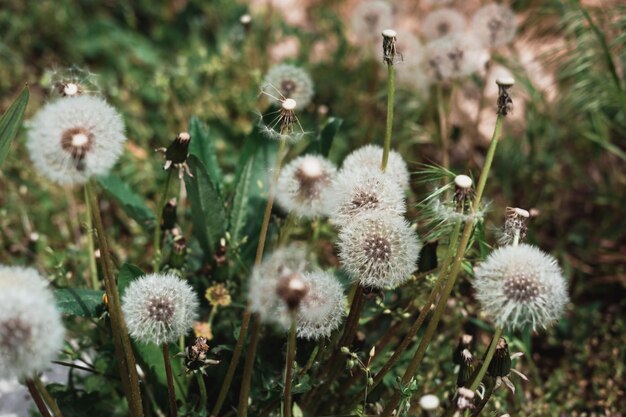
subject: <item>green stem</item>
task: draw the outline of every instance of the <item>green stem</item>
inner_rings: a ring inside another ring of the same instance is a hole
[[[381,168],[384,172],[386,170],[391,143],[392,130],[393,126],[394,108],[395,78],[394,80],[394,65],[390,62],[388,65],[388,90],[387,111],[386,128],[382,161]]]
[[[461,268],[465,253],[468,244],[473,230],[474,221],[467,221],[465,225],[459,246],[448,278],[439,301],[422,339],[415,353],[402,378],[402,383],[407,384],[412,379],[420,364],[432,339],[447,303],[449,297]],[[479,208],[482,196],[494,157],[501,132],[503,116],[500,113],[497,118],[492,139],[479,180],[471,210],[472,213],[476,213]],[[388,402],[381,415],[383,417],[390,417],[393,410],[397,405],[401,399],[402,394],[397,390]]]
[[[89,267],[91,282],[92,289],[99,289],[99,283],[95,254],[94,233],[92,216],[90,204],[88,203],[89,199],[88,194],[88,189],[87,183],[84,188],[84,196],[86,204],[86,217],[87,239],[88,258],[89,262]]]
[[[46,387],[38,376],[34,376],[33,380],[36,388],[41,395],[51,411],[54,417],[63,417],[62,413],[56,402],[50,394]]]
[[[495,331],[490,345],[488,350],[484,358],[481,367],[478,372],[473,379],[469,388],[470,390],[475,391],[479,387],[481,382],[487,371],[489,365],[492,359],[494,354],[503,330],[500,326]]]
[[[159,272],[160,267],[161,249],[161,225],[163,213],[163,209],[166,203],[172,176],[174,170],[171,168],[167,170],[167,175],[165,185],[158,204],[156,208],[156,219],[153,241],[154,250],[153,269],[154,272]]]
[[[442,83],[438,83],[436,87],[437,110],[439,119],[440,134],[440,138],[442,150],[442,166],[446,169],[448,169],[450,164],[449,159],[449,143],[448,124],[446,116],[447,114],[444,103],[443,94],[443,90]],[[450,101],[452,98],[452,93],[451,95]]]
[[[480,402],[473,411],[471,415],[473,417],[477,417],[479,416],[493,394],[495,383],[493,378],[488,377],[487,379],[485,391],[484,395]]]
[[[162,348],[164,362],[168,386],[169,402],[170,417],[177,417],[178,414],[173,376],[170,359],[169,348],[167,343],[163,343]]]
[[[39,391],[37,390],[35,382],[32,379],[26,378],[25,383],[31,396],[33,399],[39,411],[43,417],[52,417]]]
[[[260,334],[260,318],[258,314],[254,314],[252,326],[252,330],[247,354],[244,366],[244,371],[242,377],[242,386],[240,391],[238,407],[238,417],[247,417],[249,395],[253,368],[256,351]]]
[[[95,225],[100,249],[100,259],[104,277],[105,289],[108,299],[108,309],[111,320],[111,326],[113,339],[122,385],[129,404],[131,415],[135,417],[143,417],[143,411],[139,383],[135,359],[122,312],[120,299],[116,281],[113,270],[113,264],[95,190],[93,182],[87,182],[86,187],[88,200]]]
[[[196,377],[200,393],[200,397],[199,410],[202,411],[206,409],[207,407],[207,392],[206,387],[202,373],[198,372],[197,371],[196,376]]]
[[[285,366],[284,396],[284,408],[283,413],[284,417],[292,417],[292,391],[291,389],[292,385],[293,363],[295,358],[296,342],[296,319],[295,314],[292,314],[291,321],[291,325],[288,338],[287,352]]]

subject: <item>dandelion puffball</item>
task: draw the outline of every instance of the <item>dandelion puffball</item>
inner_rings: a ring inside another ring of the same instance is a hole
[[[396,182],[390,176],[372,171],[361,170],[354,172],[343,169],[337,174],[327,198],[329,216],[332,222],[340,225],[362,213],[375,212],[379,211],[389,215],[402,215],[405,211],[404,192]]]
[[[537,327],[547,328],[560,317],[568,300],[566,281],[556,259],[533,246],[525,244],[501,247],[490,254],[488,258],[475,269],[475,278],[472,284],[484,312],[495,321],[497,326],[512,329],[518,329],[531,325],[534,331]]]
[[[454,33],[444,37],[433,40],[426,45],[428,65],[430,71],[430,75],[434,81],[439,81],[465,77],[483,69],[489,58],[489,53],[482,46],[476,37],[468,33]]]
[[[31,268],[12,267],[0,266],[0,380],[15,377],[32,377],[34,373],[44,370],[63,345],[64,331],[60,313],[56,307],[54,297],[47,287],[47,281]]]
[[[383,148],[376,145],[367,145],[359,148],[349,154],[344,160],[342,166],[342,170],[351,172],[364,171],[383,173],[381,165],[383,154]],[[387,165],[384,174],[389,177],[395,182],[404,190],[409,188],[410,175],[406,163],[397,151],[390,150]]]
[[[493,48],[505,45],[511,42],[515,35],[517,26],[514,12],[508,6],[493,3],[482,7],[476,11],[472,18],[471,29],[474,34],[484,47]]]
[[[410,278],[412,273],[416,270],[421,244],[416,233],[402,217],[383,212],[373,212],[358,216],[344,226],[339,233],[339,257],[343,268],[353,280],[358,281],[363,287],[384,288],[394,288],[402,284]]]
[[[269,97],[273,97],[273,101],[284,106],[288,99],[294,101],[294,107],[289,110],[305,108],[310,102],[314,93],[314,87],[313,82],[309,74],[303,69],[294,65],[283,64],[272,67],[266,75],[263,84],[263,90]]]
[[[168,343],[176,341],[193,327],[199,304],[195,293],[188,283],[172,274],[164,273],[153,273],[134,280],[127,288],[122,301],[122,308],[127,324],[130,335],[141,342],[159,344]]]
[[[346,298],[345,298],[342,286],[332,274],[321,271],[314,271],[303,274],[304,279],[308,286],[308,292],[301,302],[296,321],[297,327],[297,336],[301,338],[310,339],[319,339],[323,337],[329,337],[333,331],[339,327],[345,315]]]
[[[295,159],[285,166],[281,171],[277,184],[276,201],[282,208],[299,216],[309,218],[320,216],[326,214],[326,198],[336,171],[335,167],[329,160],[317,155],[306,155]]]
[[[466,19],[462,14],[455,10],[450,8],[440,8],[429,13],[423,20],[421,30],[425,37],[431,40],[443,37],[455,32],[463,32],[467,25]]]
[[[378,47],[380,43],[380,35],[383,30],[393,26],[393,19],[392,8],[387,2],[379,0],[366,0],[358,4],[352,12],[350,21],[352,30],[358,42],[369,46],[373,46],[372,42],[373,40]]]
[[[81,95],[82,96],[61,98],[47,104],[36,114],[30,124],[27,145],[31,159],[38,171],[51,180],[59,184],[83,184],[93,176],[107,174],[116,162],[122,151],[125,138],[123,120],[119,113],[101,98],[95,96]]]

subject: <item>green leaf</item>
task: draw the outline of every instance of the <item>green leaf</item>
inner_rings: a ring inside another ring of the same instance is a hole
[[[156,380],[159,384],[157,395],[167,395],[167,378],[165,370],[162,347],[154,344],[133,343],[135,350],[138,354],[138,360],[144,369],[148,369],[156,378],[150,378],[149,380]],[[188,385],[185,380],[185,374],[180,357],[176,357],[178,350],[176,344],[169,344],[170,352],[170,358],[176,394],[176,398],[184,403],[186,400],[186,396]]]
[[[148,228],[154,227],[155,219],[155,215],[145,204],[142,198],[137,194],[125,183],[118,177],[114,175],[98,177],[98,181],[108,195],[118,202],[126,213],[143,227]]]
[[[328,157],[334,139],[340,128],[343,123],[343,119],[331,117],[320,133],[318,140],[319,152],[323,157]]]
[[[255,159],[254,156],[249,159],[239,177],[235,190],[229,218],[230,222],[230,234],[233,242],[239,242],[242,236],[242,231],[246,223],[249,205],[248,206],[251,190],[255,185],[252,182]]]
[[[55,290],[54,294],[58,308],[64,315],[86,317],[98,317],[102,311],[103,303],[102,299],[104,292],[102,291],[83,288],[61,288]]]
[[[124,294],[126,289],[131,282],[136,279],[145,274],[140,268],[132,264],[128,263],[124,263],[120,269],[118,275],[118,290],[121,298]]]
[[[198,157],[205,167],[211,179],[216,186],[217,190],[221,193],[222,183],[223,183],[221,170],[218,162],[215,144],[215,139],[209,128],[195,116],[190,119],[190,129],[191,141],[189,147],[189,153]]]
[[[214,253],[220,238],[225,235],[226,220],[226,216],[223,202],[217,189],[202,161],[194,155],[190,155],[188,159],[188,164],[193,177],[185,176],[185,182],[191,207],[194,234],[198,240],[205,254]]]
[[[21,93],[17,98],[0,118],[0,164],[1,166],[8,153],[10,146],[20,127],[29,98],[29,92],[28,87],[24,87]]]

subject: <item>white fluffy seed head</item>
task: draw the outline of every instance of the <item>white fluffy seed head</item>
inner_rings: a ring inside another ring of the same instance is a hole
[[[118,112],[101,98],[94,96],[84,95],[80,96],[61,98],[47,104],[37,113],[30,123],[27,145],[32,160],[38,171],[51,180],[60,184],[83,184],[93,176],[107,174],[113,166],[122,152],[125,139],[123,119]]]
[[[56,307],[54,297],[47,287],[47,281],[33,269],[27,268],[0,266],[0,379],[6,379],[14,377],[32,377],[34,373],[44,370],[50,361],[54,359],[63,345],[64,331],[60,314]]]
[[[303,276],[308,285],[308,292],[301,302],[297,317],[297,336],[301,338],[316,340],[324,337],[329,337],[333,331],[339,327],[345,315],[346,299],[341,285],[333,275],[322,271],[306,272]]]
[[[515,13],[507,6],[493,3],[482,7],[476,11],[472,18],[471,27],[472,31],[484,47],[490,48],[494,48],[505,45],[511,42],[515,35],[517,27]]]
[[[286,328],[289,328],[290,318],[285,303],[276,291],[284,277],[293,274],[303,274],[307,264],[307,252],[305,247],[300,245],[290,245],[290,246],[278,249],[265,257],[261,265],[254,267],[251,275],[248,293],[248,300],[251,311],[258,313],[262,321],[270,323],[276,323]]]
[[[339,257],[343,268],[354,281],[359,281],[364,287],[383,288],[394,288],[404,283],[416,269],[420,250],[422,245],[416,233],[402,217],[385,212],[372,212],[358,216],[344,226],[339,233]]]
[[[471,33],[453,33],[442,38],[436,39],[427,44],[428,65],[430,74],[434,81],[448,80],[465,77],[483,69],[489,58],[489,53],[483,48],[478,40]]]
[[[354,171],[343,169],[337,174],[332,184],[327,200],[327,208],[330,219],[333,223],[341,225],[361,214],[371,212],[381,212],[388,216],[401,215],[405,212],[404,192],[391,176],[378,172],[364,169]]]
[[[272,67],[267,74],[263,82],[263,90],[268,96],[272,96],[277,98],[272,100],[287,110],[291,111],[305,108],[310,102],[314,93],[314,87],[313,82],[309,74],[303,69],[294,65],[284,64]],[[277,97],[278,91],[282,97]]]
[[[382,147],[375,145],[366,145],[350,153],[344,160],[342,166],[342,170],[348,172],[367,171],[379,173],[383,173],[381,166],[383,151]],[[387,166],[383,174],[390,178],[395,182],[404,190],[409,188],[410,175],[406,163],[398,152],[390,149]]]
[[[402,60],[394,65],[397,79],[399,84],[413,89],[420,93],[421,98],[425,98],[429,93],[430,82],[425,68],[426,62],[424,50],[424,46],[420,40],[410,32],[403,31],[399,35],[396,44],[396,48],[402,55]]]
[[[159,345],[176,341],[191,329],[197,314],[199,304],[195,293],[189,284],[173,274],[165,273],[153,273],[134,280],[127,288],[122,301],[122,307],[130,335],[134,338],[144,343],[153,343]]]
[[[301,217],[310,218],[327,214],[327,198],[332,181],[336,174],[336,168],[329,160],[317,155],[304,155],[293,160],[282,169],[277,184],[276,201],[286,211],[292,212]]]
[[[465,17],[460,13],[454,9],[450,8],[439,8],[429,13],[424,19],[421,27],[421,31],[427,39],[432,40],[444,37],[453,33],[461,32],[465,31],[467,24]]]
[[[538,327],[547,328],[560,317],[568,300],[566,281],[556,259],[533,246],[525,244],[501,247],[490,254],[488,258],[475,269],[474,290],[484,312],[499,326],[511,329],[519,329],[530,325],[534,331]]]
[[[380,0],[366,0],[358,4],[353,11],[350,19],[351,27],[354,37],[359,43],[374,49],[378,50],[380,42],[380,34],[389,27],[393,26],[393,18],[391,6],[387,2]]]

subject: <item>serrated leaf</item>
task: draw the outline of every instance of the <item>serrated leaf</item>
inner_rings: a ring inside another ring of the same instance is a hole
[[[118,275],[118,290],[121,298],[124,294],[126,289],[131,282],[145,274],[140,268],[132,264],[128,263],[124,263],[120,269]]]
[[[190,155],[196,155],[204,165],[213,182],[220,193],[223,185],[222,174],[218,161],[215,144],[215,139],[211,133],[211,130],[194,115],[189,122],[191,139],[189,150]]]
[[[225,235],[226,220],[226,216],[223,202],[217,189],[206,169],[203,163],[194,155],[190,155],[187,161],[193,177],[185,176],[185,182],[191,207],[194,234],[198,240],[205,254],[214,253],[220,238]]]
[[[64,315],[86,317],[98,317],[102,311],[103,303],[102,299],[104,292],[102,291],[83,288],[61,288],[55,290],[54,294],[58,308]]]
[[[155,215],[146,205],[143,199],[118,177],[113,175],[104,176],[98,177],[98,182],[107,193],[111,197],[120,204],[126,213],[143,227],[148,228],[154,227],[155,219]]]
[[[29,92],[28,87],[24,87],[21,93],[14,101],[4,114],[0,118],[0,164],[1,166],[9,151],[10,146],[18,131],[21,125],[24,114],[29,98]]]
[[[242,231],[246,223],[248,211],[248,203],[250,196],[251,189],[255,186],[252,182],[252,176],[255,159],[253,155],[245,165],[240,175],[236,186],[229,218],[230,222],[230,227],[229,229],[231,237],[234,242],[238,242],[242,236]]]

